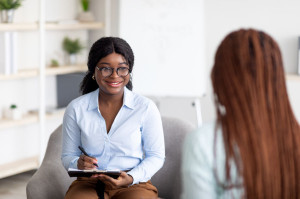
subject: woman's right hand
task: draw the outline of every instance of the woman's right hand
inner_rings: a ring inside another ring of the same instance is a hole
[[[78,158],[77,165],[78,169],[85,170],[95,169],[98,167],[93,164],[97,164],[98,163],[96,158],[91,157],[87,156],[86,156],[82,154],[81,156],[80,154],[79,160]]]

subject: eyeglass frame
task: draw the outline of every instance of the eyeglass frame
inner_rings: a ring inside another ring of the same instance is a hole
[[[116,70],[117,75],[120,77],[126,77],[129,73],[130,75],[131,71],[130,68],[124,67],[118,67],[117,69],[110,67],[102,67],[96,66],[96,68],[99,72],[100,70],[101,75],[106,78],[106,77],[110,77],[114,72]],[[123,76],[120,76],[118,73],[119,69],[122,69],[120,68],[124,69],[124,68],[128,69],[128,71],[127,75]],[[102,70],[106,68],[106,69],[110,69],[111,70],[111,74],[107,76],[105,76],[102,74]]]

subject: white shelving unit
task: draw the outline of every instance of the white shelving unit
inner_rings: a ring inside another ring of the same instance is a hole
[[[39,35],[38,48],[40,53],[38,66],[24,69],[20,69],[17,73],[9,75],[0,74],[0,82],[5,83],[10,82],[16,84],[25,82],[31,79],[39,81],[39,90],[36,91],[38,100],[39,101],[38,110],[31,113],[27,113],[23,115],[22,119],[18,120],[11,120],[0,117],[0,136],[9,136],[7,131],[13,132],[15,128],[18,129],[32,125],[37,125],[38,133],[37,131],[39,146],[35,155],[18,158],[16,160],[3,163],[0,162],[0,178],[6,177],[12,175],[29,170],[37,168],[42,161],[48,139],[46,126],[48,122],[57,119],[61,120],[64,113],[64,109],[60,109],[52,112],[46,112],[46,102],[47,94],[45,90],[47,82],[47,78],[52,76],[66,74],[81,72],[86,72],[87,68],[86,64],[71,65],[64,65],[56,67],[48,67],[46,63],[47,56],[46,53],[46,46],[47,32],[64,31],[67,35],[68,32],[102,30],[105,35],[110,32],[106,27],[110,27],[108,19],[110,19],[110,10],[105,10],[105,18],[104,22],[98,21],[86,23],[82,23],[78,22],[70,24],[49,22],[46,22],[46,10],[45,8],[46,2],[51,0],[39,0],[39,13],[38,22],[13,23],[9,24],[0,23],[0,32],[17,32],[21,35],[25,31],[27,35],[33,33]],[[110,0],[103,0],[105,7],[110,8]],[[31,145],[30,140],[26,145]]]

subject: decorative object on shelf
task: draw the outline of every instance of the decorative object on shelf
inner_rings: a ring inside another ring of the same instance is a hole
[[[73,40],[67,37],[65,37],[63,41],[63,49],[68,53],[67,64],[71,65],[75,65],[77,60],[77,54],[84,48],[79,39],[75,39]]]
[[[18,41],[18,33],[16,32],[1,32],[0,35],[0,74],[6,75],[15,74],[18,72],[18,61],[17,57],[18,51],[17,45]]]
[[[58,67],[59,66],[59,62],[55,59],[51,59],[51,63],[50,66],[53,67]]]
[[[23,0],[0,0],[1,19],[1,21],[4,23],[12,23],[13,21],[14,11],[21,6],[21,1]]]
[[[92,14],[89,10],[89,2],[90,4],[89,0],[80,0],[80,2],[82,7],[82,11],[80,14],[79,12],[78,19],[80,22],[90,22],[94,21],[94,17],[93,12]]]
[[[16,107],[18,106],[14,104],[11,104],[9,108],[5,110],[4,114],[5,116],[5,118],[14,120],[18,120],[22,118],[22,113],[20,109],[21,108]]]

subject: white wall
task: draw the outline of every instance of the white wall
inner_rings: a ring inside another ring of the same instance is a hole
[[[133,78],[134,90],[139,93],[146,95],[173,96],[202,96],[205,92],[204,69],[205,71],[204,42],[204,0],[162,0],[158,1],[140,0],[121,0],[119,8],[119,36],[126,40],[131,46],[135,55],[135,65],[133,71]]]
[[[206,0],[205,4],[207,51],[208,65],[212,66],[214,53],[218,45],[225,35],[234,30],[242,28],[256,28],[267,32],[277,41],[282,51],[286,73],[296,73],[297,69],[297,53],[298,37],[300,34],[300,28],[298,20],[300,17],[299,7],[300,9],[300,1],[292,0],[225,0],[227,1],[219,0]]]
[[[222,39],[231,31],[242,28],[254,28],[262,30],[270,34],[278,43],[282,51],[283,59],[286,73],[296,73],[297,71],[298,36],[300,36],[300,23],[298,22],[300,18],[300,1],[292,0],[209,0],[205,0],[205,21],[206,45],[207,71],[209,73],[213,64],[214,55],[217,48]],[[288,85],[292,103],[297,116],[300,120],[300,96],[298,87],[295,82]],[[206,121],[214,119],[215,117],[213,106],[211,100],[211,86],[210,83],[207,90],[209,94],[203,103],[203,117]]]

